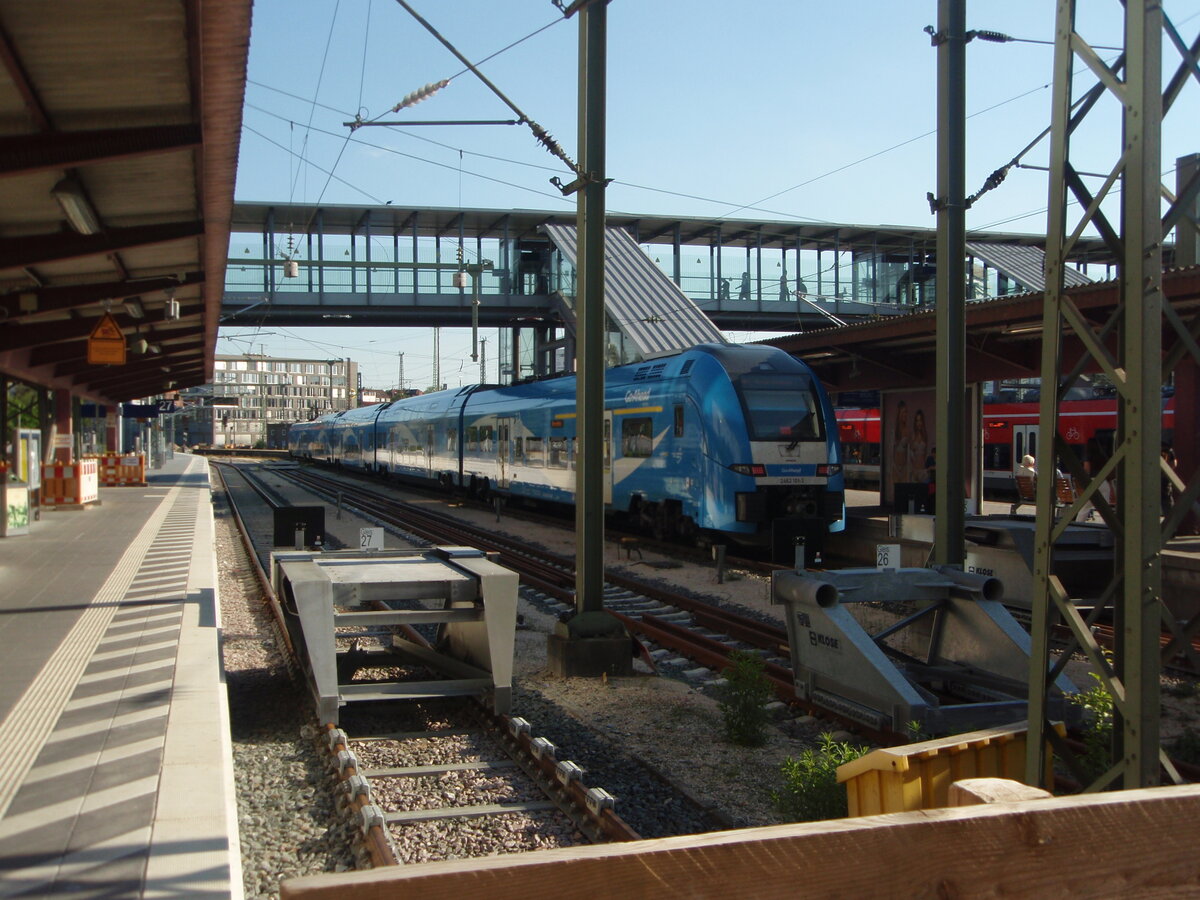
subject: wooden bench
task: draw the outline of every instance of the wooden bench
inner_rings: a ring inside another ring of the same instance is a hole
[[[1032,505],[1036,507],[1036,477],[1024,475],[1014,475],[1018,496],[1017,502],[1013,504],[1010,510],[1010,515],[1015,515],[1020,507],[1026,505]],[[1054,504],[1056,509],[1067,507],[1074,503],[1077,496],[1070,478],[1061,476],[1055,478],[1055,487]]]

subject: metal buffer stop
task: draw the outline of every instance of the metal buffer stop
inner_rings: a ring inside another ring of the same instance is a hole
[[[1009,723],[1026,718],[1031,639],[999,601],[1004,588],[998,580],[942,567],[776,572],[773,578],[773,602],[787,606],[787,626],[797,694],[875,728],[902,732],[913,722],[925,733],[941,734]],[[1065,676],[1057,678],[1054,716],[1061,719],[1068,711],[1062,698],[1076,689]],[[864,626],[873,607],[880,611],[871,617],[892,622],[872,635]]]
[[[303,650],[303,664],[322,722],[337,724],[340,706],[351,702],[490,694],[494,712],[502,714],[510,710],[515,636],[518,575],[490,561],[481,550],[463,547],[443,547],[430,550],[383,551],[279,552],[272,553],[272,582],[278,597],[292,615],[286,616],[293,643]],[[404,674],[432,672],[441,677],[426,680],[352,681],[355,672],[363,668],[396,668]],[[418,626],[434,626],[430,637],[416,630]]]

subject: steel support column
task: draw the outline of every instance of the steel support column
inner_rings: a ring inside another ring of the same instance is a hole
[[[938,76],[937,281],[936,394],[937,416],[936,427],[935,560],[939,565],[962,566],[964,560],[965,390],[965,271],[965,0],[939,0],[937,42]]]
[[[578,194],[578,285],[577,434],[583,463],[577,466],[576,536],[577,540],[576,613],[602,612],[604,575],[604,507],[603,474],[604,444],[605,310],[604,306],[605,182],[606,2],[596,2],[579,11],[579,50],[580,166],[587,179]]]
[[[1038,479],[1034,566],[1035,586],[1030,683],[1030,727],[1025,774],[1036,783],[1046,741],[1051,741],[1090,790],[1158,784],[1162,764],[1172,779],[1178,778],[1159,748],[1160,629],[1167,616],[1161,602],[1161,552],[1164,535],[1171,532],[1171,518],[1161,527],[1159,494],[1163,470],[1160,458],[1164,315],[1173,326],[1178,320],[1161,295],[1163,223],[1160,213],[1161,118],[1170,101],[1162,95],[1162,38],[1165,15],[1155,0],[1130,0],[1123,4],[1125,52],[1112,67],[1104,63],[1075,27],[1076,0],[1059,0],[1057,15],[1052,108],[1040,432],[1048,437],[1038,447],[1038,470],[1050,472],[1060,462],[1082,487],[1081,498],[1055,522],[1051,479]],[[1074,651],[1085,653],[1113,701],[1113,740],[1110,764],[1103,773],[1087,772],[1054,737],[1046,716],[1048,686]],[[1085,620],[1053,573],[1054,544],[1087,499],[1093,502],[1114,535],[1114,576]],[[1118,423],[1110,459],[1090,458],[1090,472],[1058,436],[1059,402],[1088,364],[1099,366],[1117,390]],[[1077,126],[1095,109],[1088,103],[1072,114],[1072,75],[1079,62],[1086,66],[1119,103],[1122,141],[1110,172],[1098,190],[1089,189],[1071,163],[1070,138]],[[1113,315],[1103,322],[1090,321],[1064,293],[1064,272],[1073,244],[1090,225],[1102,235],[1119,264],[1120,299]],[[1117,637],[1110,659],[1097,644],[1089,626],[1107,609],[1112,611]],[[1089,356],[1063,375],[1062,335],[1069,327]],[[1072,642],[1061,655],[1051,653],[1050,632],[1061,620],[1071,629]],[[1080,204],[1079,221],[1069,222],[1068,191]],[[1107,217],[1119,201],[1119,228]],[[1108,485],[1115,483],[1115,502],[1110,502]]]

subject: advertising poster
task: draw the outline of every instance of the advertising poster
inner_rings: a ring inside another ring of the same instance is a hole
[[[898,512],[932,512],[934,475],[936,466],[936,449],[933,443],[936,424],[935,390],[884,393],[882,397],[883,416],[881,437],[882,451],[881,502],[891,503]]]

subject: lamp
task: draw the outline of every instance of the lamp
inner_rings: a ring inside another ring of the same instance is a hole
[[[1042,331],[1043,325],[1040,323],[1031,323],[1014,325],[1010,325],[1003,328],[1001,333],[1005,335],[1015,335],[1035,333]]]
[[[101,229],[98,218],[78,181],[70,176],[59,181],[50,192],[58,203],[71,226],[80,234],[91,235],[99,233]]]
[[[124,301],[124,307],[129,316],[135,319],[141,319],[145,318],[145,311],[140,298],[135,296],[129,298]]]

